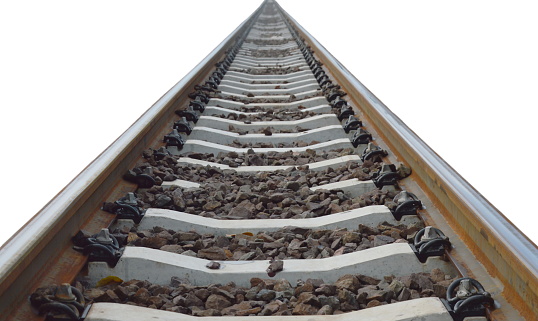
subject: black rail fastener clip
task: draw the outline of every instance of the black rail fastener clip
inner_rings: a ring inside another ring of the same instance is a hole
[[[347,101],[342,107],[340,110],[340,114],[338,115],[338,119],[340,122],[349,117],[350,116],[354,115],[355,113],[351,107],[347,105]]]
[[[149,188],[155,185],[156,181],[153,175],[153,167],[147,167],[143,169],[136,168],[127,172],[123,177],[126,180],[137,184],[139,188]]]
[[[84,313],[85,300],[83,295],[76,287],[72,286],[68,283],[64,283],[58,286],[51,286],[39,288],[33,293],[30,296],[30,303],[40,315],[45,315],[47,321],[51,320],[60,321],[69,321],[80,320]]]
[[[333,102],[336,99],[341,97],[342,95],[342,94],[339,90],[335,89],[332,90],[326,94],[326,98],[327,98],[329,102]]]
[[[359,128],[353,135],[352,139],[351,140],[352,144],[355,148],[359,146],[360,145],[369,144],[372,139],[372,135],[367,131],[361,128]]]
[[[167,156],[171,156],[171,153],[163,146],[158,149],[159,150],[154,150],[153,153],[155,160],[160,161],[158,160],[162,160]]]
[[[326,72],[322,71],[318,73],[319,74],[315,76],[317,81],[319,82],[317,83],[320,83],[325,80],[330,78],[324,73]]]
[[[197,113],[193,110],[191,106],[190,106],[186,109],[188,110],[176,110],[175,112],[178,116],[183,117],[184,117],[189,121],[191,121],[196,124],[199,119],[199,117]]]
[[[315,66],[312,70],[312,72],[315,76],[317,74],[315,73],[321,72],[324,70],[318,65],[319,66]]]
[[[205,93],[202,91],[202,87],[198,86],[197,85],[198,90],[194,92],[189,93],[188,96],[191,99],[200,101],[204,103],[208,103],[209,101],[209,96]]]
[[[177,131],[181,133],[182,132],[188,134],[186,135],[190,135],[192,131],[192,129],[186,118],[187,117],[182,117],[182,118],[174,123],[173,128],[177,130]]]
[[[403,215],[417,215],[418,211],[423,208],[422,203],[415,194],[411,193],[407,191],[402,191],[396,195],[392,201],[396,204],[396,207],[391,211],[397,221],[401,220]]]
[[[417,215],[419,209],[423,209],[423,204],[417,197],[415,194],[406,191],[402,191],[394,197],[393,201],[397,206],[391,210],[396,220],[401,220],[402,216],[407,215]]]
[[[211,82],[213,82],[217,84],[218,85],[220,84],[221,80],[220,78],[211,76],[209,78],[210,83]]]
[[[208,81],[205,82],[206,85],[214,89],[216,89],[219,87],[219,83],[218,85],[215,81],[212,80],[215,79],[211,77]]]
[[[178,147],[179,150],[183,147],[184,143],[183,139],[177,129],[173,129],[169,134],[165,135],[163,140],[166,144],[167,148],[169,146],[174,146]]]
[[[117,215],[118,219],[128,219],[133,221],[138,224],[141,220],[144,215],[144,211],[139,209],[138,205],[138,201],[135,193],[129,192],[123,197],[116,201],[112,203],[108,202],[104,202],[101,209],[107,212]]]
[[[397,170],[394,164],[383,164],[377,173],[373,173],[372,180],[376,186],[381,189],[383,186],[387,186],[396,185],[399,177]]]
[[[389,154],[384,150],[380,147],[372,143],[368,143],[368,147],[364,150],[361,156],[361,159],[364,163],[364,161],[369,160],[373,162],[380,161],[381,161],[382,157],[383,157]]]
[[[214,77],[221,79],[225,76],[224,75],[220,70],[217,70],[213,72],[212,75]]]
[[[494,301],[490,293],[486,292],[484,288],[477,280],[467,277],[463,277],[452,282],[447,289],[446,296],[446,300],[442,298],[442,301],[454,320],[455,321],[462,321],[466,318],[471,317],[486,317],[486,308],[494,308]]]
[[[356,130],[360,127],[362,126],[362,122],[356,117],[352,115],[350,115],[348,119],[344,125],[344,129],[346,133],[348,133],[352,130]]]
[[[203,102],[198,100],[192,100],[194,101],[190,101],[189,106],[191,108],[194,110],[198,111],[201,113],[203,113],[205,109],[205,106]]]
[[[428,257],[435,256],[441,256],[445,254],[445,250],[450,249],[451,245],[448,237],[446,237],[442,231],[434,227],[428,226],[419,231],[415,236],[413,243],[411,246],[416,255],[420,262],[424,263]]]
[[[111,234],[107,228],[104,228],[97,234],[89,236],[84,231],[79,231],[72,239],[74,245],[74,249],[88,256],[88,260],[92,262],[96,261],[101,262],[105,262],[112,266],[115,266],[124,251],[120,247],[118,240]]]
[[[325,88],[332,85],[332,81],[328,78],[324,79],[324,80],[319,82],[320,86],[320,87]]]
[[[346,100],[342,99],[341,98],[340,96],[336,96],[336,97],[333,101],[329,102],[333,109],[334,108],[343,110],[344,108],[348,107],[348,104]],[[353,113],[349,114],[351,115],[355,114]],[[345,116],[341,118],[344,119],[345,117]]]
[[[223,74],[225,74],[228,68],[228,66],[224,63],[216,63],[215,65],[218,71],[219,71]]]

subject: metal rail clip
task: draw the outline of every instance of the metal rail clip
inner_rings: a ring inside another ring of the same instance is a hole
[[[129,192],[123,197],[113,203],[104,202],[102,209],[110,213],[117,215],[119,219],[129,219],[133,221],[138,224],[141,220],[144,215],[144,211],[142,211],[138,208],[138,204],[136,194]]]
[[[186,118],[187,117],[182,117],[181,119],[177,121],[173,124],[173,128],[177,130],[177,131],[181,133],[182,132],[188,134],[186,135],[190,135],[192,131],[192,129]]]
[[[359,128],[353,135],[353,136],[351,140],[352,143],[355,148],[362,144],[369,144],[372,139],[372,135],[367,131],[365,129]]]
[[[360,129],[358,128],[362,126],[362,121],[360,121],[357,117],[351,116],[350,115],[348,119],[344,125],[344,129],[346,133],[348,133],[352,130],[355,130]]]
[[[352,108],[348,105],[346,104],[348,103],[343,100],[339,100],[345,102],[342,106],[340,110],[340,114],[338,115],[338,119],[340,122],[344,120],[346,118],[355,114],[355,113]]]
[[[420,261],[424,263],[428,257],[435,256],[441,256],[446,252],[444,251],[452,247],[448,237],[446,237],[442,231],[434,227],[428,226],[421,230],[415,235],[414,242],[411,246]]]
[[[84,305],[85,301],[83,295],[77,288],[72,286],[68,283],[64,283],[59,286],[52,286],[40,288],[30,295],[30,302],[32,307],[36,309],[39,315],[46,315],[46,320],[65,321],[80,320],[85,311]]]
[[[163,146],[158,149],[159,150],[154,150],[153,153],[154,158],[158,161],[163,159],[167,156],[171,156],[171,153]]]
[[[123,249],[121,249],[118,240],[112,235],[111,235],[108,229],[104,228],[97,234],[89,236],[84,231],[79,231],[72,239],[74,245],[74,249],[88,256],[88,261],[95,261],[106,262],[112,266],[115,266],[117,262],[123,253]]]
[[[201,87],[197,85],[196,87],[195,85],[196,92],[192,92],[188,94],[188,97],[194,100],[198,100],[204,103],[208,103],[209,102],[209,98],[208,95],[201,91],[205,89],[205,87]]]
[[[447,300],[442,300],[445,306],[455,321],[462,321],[468,317],[486,317],[486,307],[494,307],[494,301],[490,294],[484,290],[484,287],[479,282],[471,278],[466,277],[457,279],[448,286],[446,294]]]
[[[364,163],[364,161],[369,160],[373,162],[380,161],[381,161],[382,157],[386,156],[388,153],[380,147],[369,142],[368,146],[363,152],[361,156],[361,159]]]
[[[183,117],[184,117],[189,121],[193,121],[191,122],[197,123],[197,122],[199,118],[198,114],[193,110],[191,106],[190,106],[185,110],[176,110],[175,112],[178,116]]]
[[[374,183],[378,188],[382,188],[384,186],[396,185],[399,178],[398,173],[394,164],[383,164],[377,173],[374,174],[372,179]]]
[[[153,175],[153,168],[149,166],[143,169],[139,168],[135,168],[132,170],[130,170],[122,177],[126,180],[137,184],[139,188],[149,188],[155,185],[156,181]]]
[[[177,129],[173,129],[169,134],[165,135],[163,140],[166,144],[167,147],[172,146],[176,146],[179,150],[183,147],[184,143],[183,139]]]
[[[402,191],[394,197],[393,201],[397,206],[391,210],[396,220],[401,220],[402,216],[407,215],[417,215],[418,210],[423,208],[422,203],[415,194],[406,191]]]

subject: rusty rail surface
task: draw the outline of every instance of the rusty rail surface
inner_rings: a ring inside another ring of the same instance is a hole
[[[27,303],[27,296],[38,287],[72,281],[86,263],[86,259],[71,248],[71,237],[81,228],[93,233],[110,224],[114,217],[99,209],[104,199],[117,199],[127,192],[136,190],[136,185],[123,181],[121,176],[140,159],[143,151],[149,147],[157,147],[161,138],[169,131],[177,108],[188,104],[188,93],[210,75],[216,62],[220,61],[239,36],[247,32],[267,1],[259,8],[188,74],[162,97],[22,228],[0,248],[0,315],[9,320],[40,320]],[[413,170],[410,187],[425,194],[442,218],[424,214],[424,220],[448,225],[460,239],[461,248],[456,248],[453,254],[462,274],[474,274],[474,270],[467,266],[468,255],[478,258],[492,278],[499,280],[503,298],[525,318],[531,321],[538,313],[538,248],[529,240],[490,203],[432,150],[343,66],[294,19],[281,8],[288,21],[314,50],[316,56],[324,65],[325,69],[347,93],[351,103],[364,118],[392,153],[394,158],[409,165]],[[494,320],[509,320],[509,316],[500,309],[492,311],[490,318]]]

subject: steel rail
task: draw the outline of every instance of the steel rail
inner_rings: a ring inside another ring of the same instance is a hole
[[[538,316],[538,247],[530,240],[422,140],[398,117],[370,91],[325,48],[292,17],[280,7],[283,13],[300,34],[313,49],[318,57],[352,99],[373,122],[375,127],[387,138],[386,143],[409,164],[422,182],[446,210],[442,212],[450,222],[460,225],[459,232],[463,232],[468,240],[474,243],[470,249],[484,262],[489,262],[486,266],[490,273],[500,278],[506,287],[505,295],[509,301],[513,301],[514,305],[524,310],[523,316]]]
[[[0,315],[9,319],[26,320],[30,317],[39,318],[31,313],[20,317],[20,311],[29,309],[26,298],[39,284],[41,280],[49,278],[50,262],[63,254],[61,249],[70,249],[70,239],[98,209],[103,201],[112,189],[122,189],[117,185],[122,176],[136,161],[151,142],[159,141],[165,131],[169,130],[175,109],[189,100],[187,95],[194,85],[199,83],[213,71],[214,64],[219,61],[240,35],[248,30],[255,19],[262,11],[265,1],[227,37],[195,67],[156,102],[118,138],[63,189],[0,248],[0,311]],[[72,272],[78,274],[79,270]]]

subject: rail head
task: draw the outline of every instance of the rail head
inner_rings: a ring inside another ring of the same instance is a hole
[[[374,121],[374,126],[388,130],[399,142],[398,146],[392,146],[399,155],[409,164],[416,163],[420,166],[410,166],[415,169],[425,168],[419,176],[435,195],[445,194],[445,198],[441,201],[447,210],[445,215],[452,216],[446,219],[458,222],[459,218],[463,217],[475,223],[460,228],[467,234],[468,238],[478,244],[486,245],[486,249],[478,245],[479,257],[490,260],[489,269],[495,275],[506,281],[514,289],[510,293],[521,296],[527,311],[538,314],[538,247],[531,241],[499,211],[477,191],[421,139],[396,115],[371,92],[324,47],[290,15],[284,10],[280,8],[290,22],[313,49],[318,57],[328,68],[356,105],[361,107],[365,113]],[[513,282],[516,275],[520,282]]]

